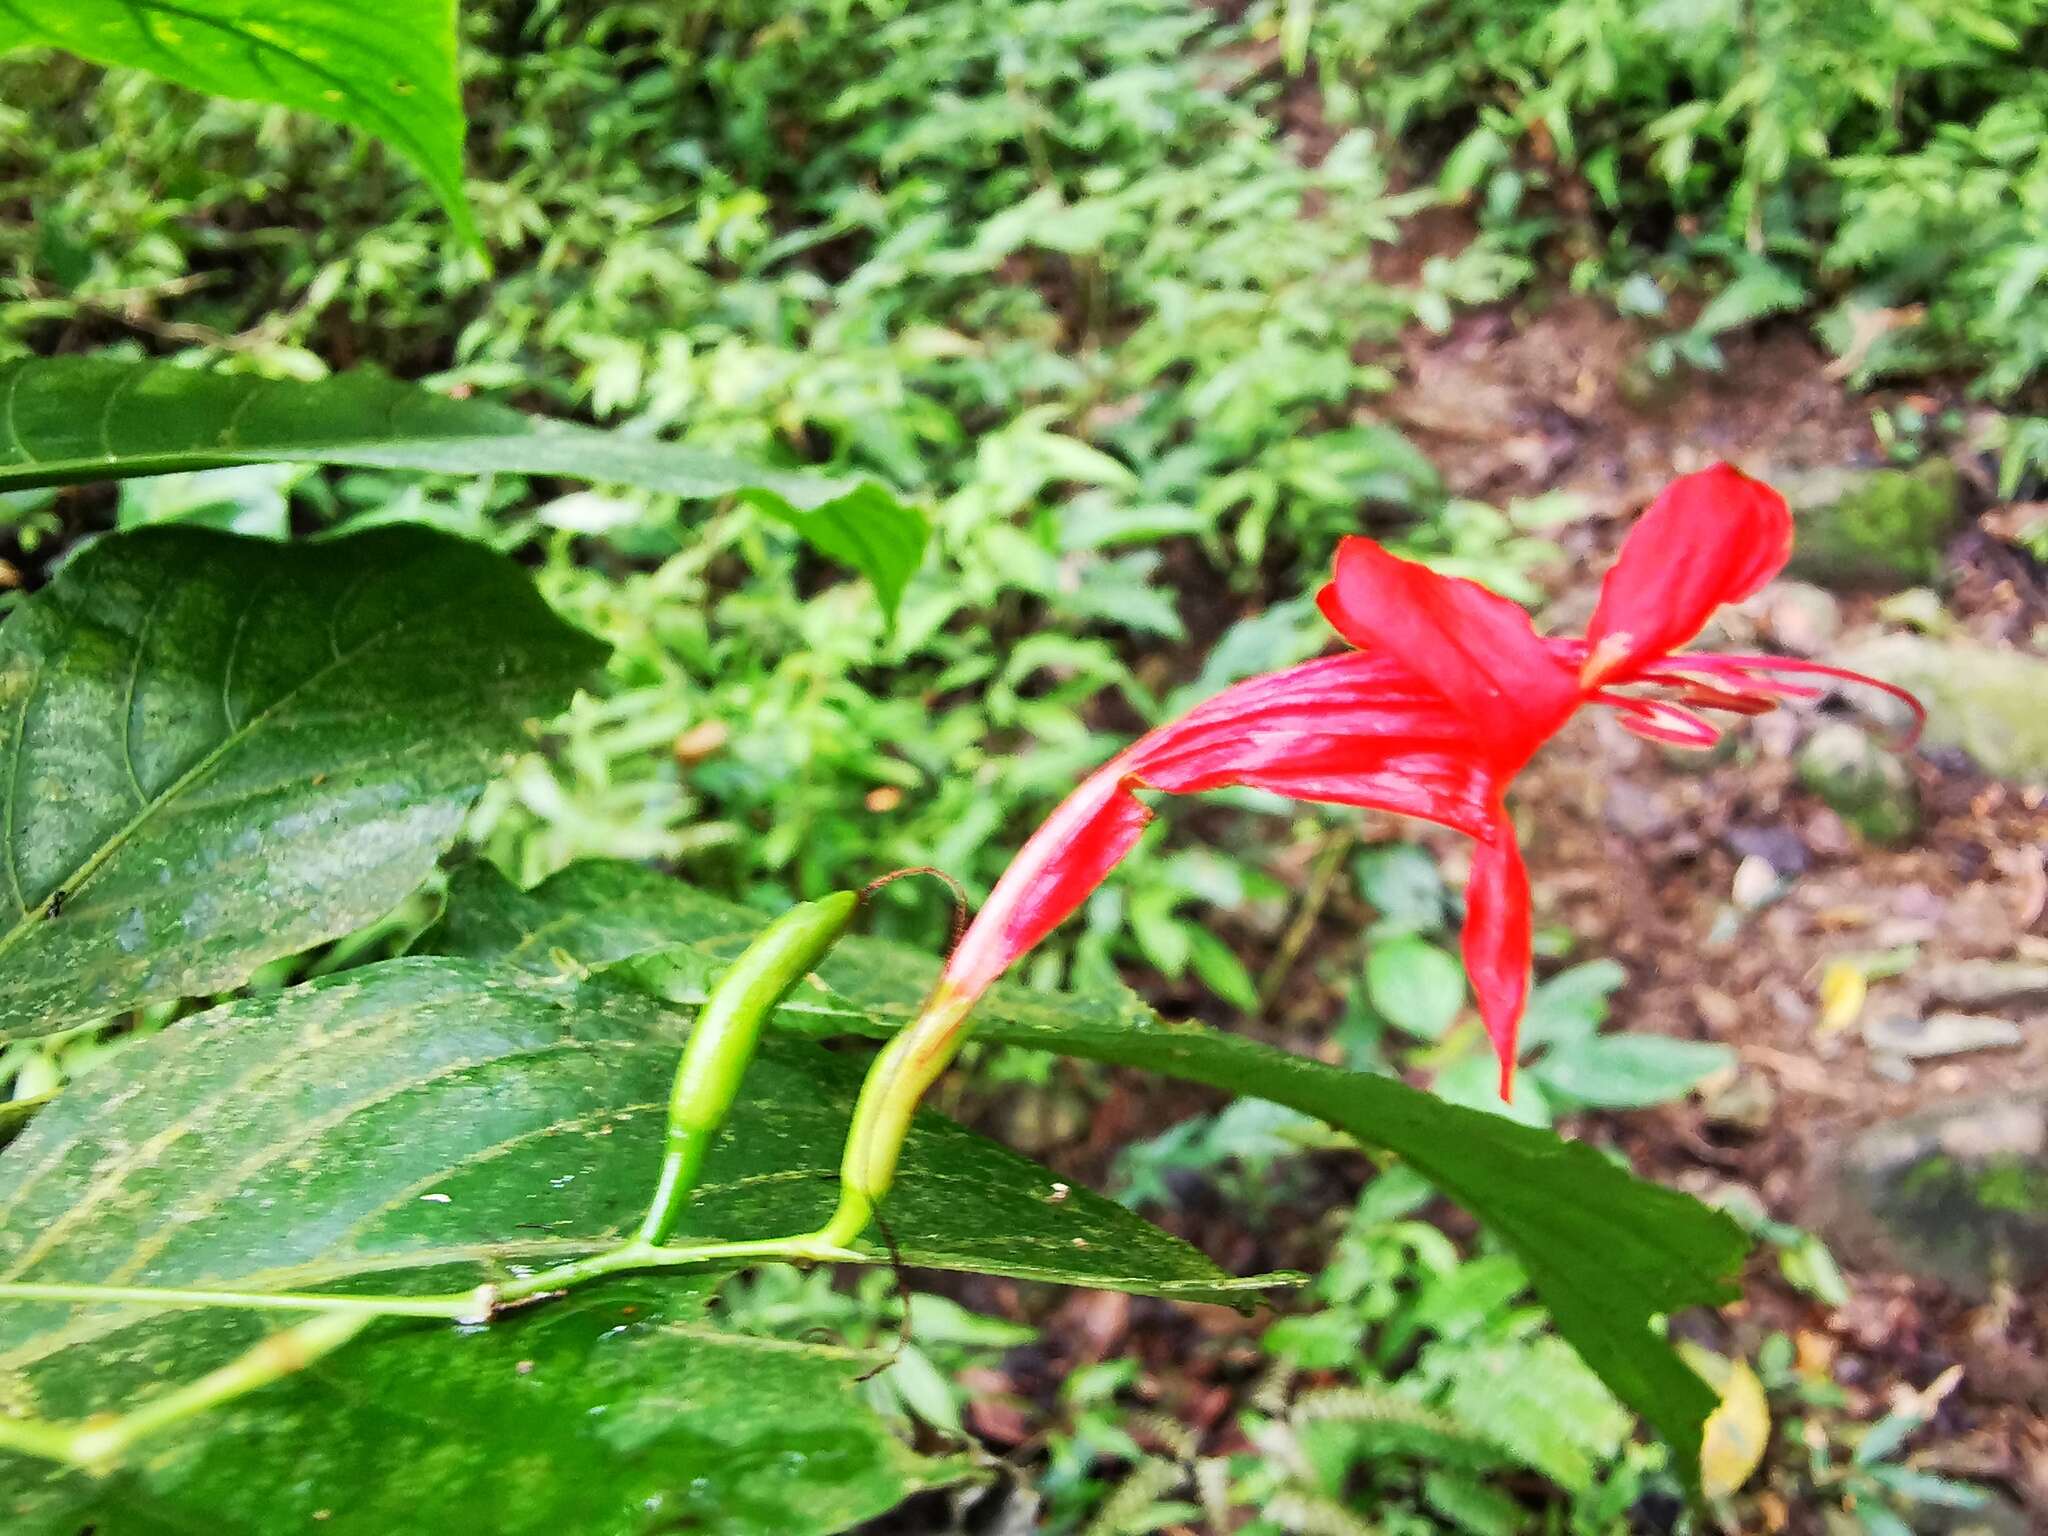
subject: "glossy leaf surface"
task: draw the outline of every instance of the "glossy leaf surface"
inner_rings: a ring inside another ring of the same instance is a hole
[[[86,550],[0,626],[0,1041],[45,1033],[153,1001],[207,993],[240,983],[258,964],[347,932],[389,910],[424,879],[496,765],[525,740],[525,722],[558,713],[604,649],[554,616],[516,565],[478,546],[417,528],[385,528],[326,543],[289,546],[171,527],[107,537]]]
[[[669,1082],[687,1018],[624,986],[553,982],[456,959],[421,956],[226,1005],[173,1026],[68,1088],[0,1158],[0,1277],[10,1281],[421,1294],[460,1291],[609,1248],[636,1225],[658,1163]],[[177,1531],[212,1498],[235,1523],[208,1529],[268,1531],[266,1510],[334,1511],[338,1530],[457,1529],[465,1495],[504,1515],[492,1532],[676,1530],[828,1530],[830,1510],[886,1508],[913,1466],[848,1405],[844,1360],[708,1334],[696,1321],[706,1273],[611,1282],[474,1331],[387,1321],[306,1375],[151,1438],[117,1481],[98,1492],[54,1464],[0,1458],[0,1510],[13,1500],[13,1529],[67,1531],[103,1513],[119,1531]],[[1231,1280],[1186,1244],[938,1116],[922,1115],[911,1136],[888,1231],[903,1262],[1234,1303],[1263,1283]],[[0,1299],[0,1414],[67,1421],[121,1409],[224,1364],[285,1315]],[[831,1210],[839,1148],[858,1081],[856,1062],[781,1035],[765,1044],[677,1233],[680,1242],[809,1231]],[[408,1498],[445,1518],[390,1524]],[[365,1487],[366,1467],[394,1466],[389,1487]],[[631,1313],[615,1302],[646,1293],[656,1300]],[[784,1498],[805,1517],[781,1525]],[[808,1394],[820,1411],[784,1409]]]
[[[835,1348],[743,1338],[704,1318],[709,1283],[668,1282],[658,1288],[624,1284],[577,1296],[473,1332],[438,1324],[386,1322],[311,1369],[149,1443],[141,1462],[97,1480],[30,1459],[0,1454],[0,1523],[15,1536],[76,1536],[85,1529],[127,1536],[269,1536],[305,1530],[347,1536],[478,1531],[497,1536],[825,1536],[885,1512],[917,1489],[951,1479],[951,1467],[915,1458],[858,1397],[854,1377],[873,1363]],[[216,1313],[204,1324],[220,1343],[249,1344],[278,1323]],[[175,1337],[167,1331],[139,1343],[130,1377],[179,1362]],[[64,1394],[90,1401],[105,1384],[97,1361],[82,1373],[92,1386]]]

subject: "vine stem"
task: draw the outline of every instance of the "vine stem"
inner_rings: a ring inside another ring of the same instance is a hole
[[[806,1236],[686,1245],[649,1245],[639,1239],[499,1285],[487,1285],[467,1293],[407,1296],[363,1296],[317,1293],[263,1293],[45,1283],[0,1284],[0,1299],[311,1311],[317,1315],[268,1337],[225,1366],[119,1414],[66,1423],[0,1416],[0,1447],[66,1463],[98,1475],[110,1470],[139,1440],[292,1374],[348,1343],[380,1317],[434,1319],[479,1325],[522,1303],[562,1294],[590,1281],[617,1274],[751,1260],[869,1263],[875,1256]]]
[[[302,1311],[367,1320],[382,1316],[480,1324],[511,1308],[609,1275],[761,1260],[872,1263],[875,1256],[809,1234],[771,1239],[723,1241],[688,1245],[653,1245],[639,1239],[499,1284],[488,1284],[467,1292],[415,1294],[359,1294],[311,1292],[254,1292],[226,1289],[107,1286],[86,1283],[0,1282],[0,1300],[39,1301],[79,1304],[132,1304],[172,1309],[201,1308]]]
[[[375,1319],[362,1315],[318,1316],[263,1339],[234,1360],[196,1380],[162,1394],[119,1416],[105,1415],[81,1421],[59,1422],[0,1418],[0,1446],[67,1463],[97,1475],[104,1475],[142,1438],[302,1370],[353,1339]]]
[[[136,1304],[171,1309],[198,1308],[309,1311],[341,1315],[460,1319],[475,1309],[475,1296],[464,1298],[352,1295],[337,1293],[251,1292],[224,1289],[109,1286],[84,1283],[0,1282],[0,1300],[35,1301],[80,1304]]]

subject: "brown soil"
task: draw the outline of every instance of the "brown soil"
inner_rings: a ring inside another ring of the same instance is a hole
[[[1403,343],[1404,377],[1397,391],[1368,409],[1391,420],[1434,459],[1457,494],[1493,501],[1560,490],[1582,497],[1590,514],[1609,517],[1638,509],[1672,477],[1723,459],[1749,465],[1836,465],[1874,460],[1878,453],[1867,400],[1848,396],[1826,376],[1828,359],[1801,326],[1787,325],[1728,340],[1725,372],[1654,377],[1640,359],[1650,335],[1590,297],[1564,295],[1468,312],[1442,337],[1413,329]],[[1429,234],[1436,241],[1454,240],[1458,226],[1439,217]]]

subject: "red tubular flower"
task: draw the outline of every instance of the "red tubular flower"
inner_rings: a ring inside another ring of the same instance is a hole
[[[1920,707],[1904,690],[1842,669],[1767,655],[1681,655],[1718,605],[1748,597],[1778,572],[1791,552],[1792,519],[1781,495],[1724,464],[1673,482],[1635,525],[1608,576],[1585,637],[1539,637],[1524,609],[1469,581],[1443,576],[1358,537],[1344,539],[1318,606],[1354,650],[1244,681],[1142,737],[1082,783],[1026,843],[951,956],[928,1013],[963,1018],[973,999],[1083,901],[1134,843],[1151,816],[1135,789],[1187,793],[1233,785],[1262,788],[1302,800],[1373,807],[1445,825],[1476,841],[1467,888],[1463,954],[1483,1022],[1500,1057],[1502,1098],[1509,1095],[1531,959],[1531,909],[1527,878],[1503,797],[1511,778],[1586,703],[1613,708],[1631,731],[1662,742],[1704,748],[1720,733],[1698,710],[1762,713],[1784,698],[1816,699],[1820,689],[1783,679],[1802,675],[1868,684]]]

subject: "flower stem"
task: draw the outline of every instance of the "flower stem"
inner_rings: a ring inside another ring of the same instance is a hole
[[[843,1154],[839,1207],[815,1236],[821,1243],[844,1247],[864,1232],[892,1182],[917,1105],[963,1045],[975,996],[949,988],[943,981],[918,1017],[887,1044],[871,1064],[858,1097]]]
[[[663,1160],[654,1194],[637,1235],[639,1244],[655,1249],[668,1240],[695,1185],[712,1141],[730,1111],[769,1014],[837,941],[859,905],[856,893],[840,892],[817,901],[798,904],[766,927],[716,982],[701,1010],[679,1064],[672,1090]]]

